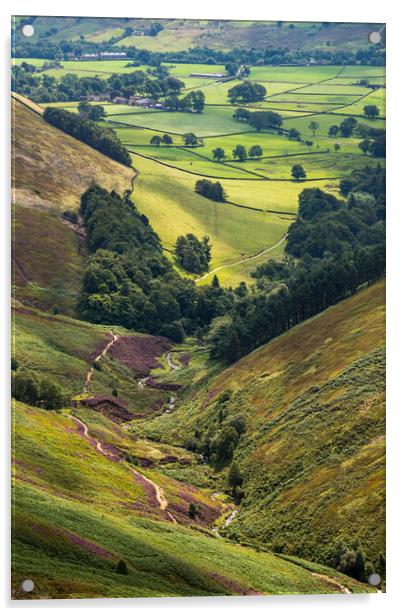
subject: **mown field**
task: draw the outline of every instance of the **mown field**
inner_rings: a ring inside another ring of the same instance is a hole
[[[221,268],[217,274],[225,284],[235,284],[242,280],[250,281],[250,271],[255,267],[259,252],[273,248],[274,254],[281,258],[281,245],[277,248],[297,210],[298,194],[304,187],[317,186],[338,195],[338,182],[355,168],[359,168],[369,162],[358,147],[360,138],[329,137],[328,129],[352,114],[361,123],[378,128],[384,127],[385,89],[374,91],[358,83],[360,79],[377,80],[384,78],[384,67],[350,66],[264,66],[252,67],[250,79],[264,85],[267,92],[264,101],[258,103],[230,105],[227,91],[240,81],[227,82],[191,77],[194,72],[217,73],[226,71],[224,66],[166,63],[169,73],[185,81],[187,88],[203,90],[207,103],[201,114],[159,111],[109,103],[105,105],[106,118],[103,125],[114,129],[131,152],[134,166],[139,172],[133,195],[138,206],[150,219],[167,249],[172,249],[178,235],[191,232],[199,236],[209,235],[213,246],[211,269]],[[234,110],[241,105],[252,111],[261,109],[275,111],[282,116],[284,130],[296,129],[301,132],[302,142],[290,140],[287,132],[265,131],[257,132],[248,125],[233,118]],[[194,193],[195,182],[202,177],[223,183],[229,202],[236,204],[216,204]],[[239,144],[247,148],[259,144],[263,151],[262,157],[241,162],[234,159],[233,150]],[[295,182],[290,175],[293,164],[302,164],[306,173],[306,182]],[[151,137],[168,133],[173,141],[172,146],[150,146]],[[380,111],[380,119],[369,120],[364,117],[365,104],[376,104]],[[198,147],[184,148],[183,134],[194,132],[200,141]],[[90,63],[107,72],[112,65],[124,73],[123,62],[99,62]],[[214,160],[213,150],[219,147],[224,149],[226,157],[221,164]],[[66,109],[75,110],[77,103],[65,103]],[[207,276],[199,284],[209,283],[212,276]],[[313,129],[310,122],[318,125]]]

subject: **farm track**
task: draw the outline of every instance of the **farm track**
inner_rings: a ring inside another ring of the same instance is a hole
[[[242,259],[234,263],[226,264],[218,267],[204,275],[196,279],[196,282],[199,282],[205,279],[219,271],[226,269],[232,268],[238,266],[243,263],[247,262],[252,261],[272,251],[278,247],[283,243],[284,243],[286,239],[286,235],[284,235],[277,243],[270,247],[260,252],[255,255]]]

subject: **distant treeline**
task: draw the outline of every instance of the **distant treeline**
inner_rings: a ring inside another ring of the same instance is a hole
[[[112,129],[102,127],[90,120],[82,118],[79,114],[69,112],[59,108],[47,107],[43,116],[46,122],[58,128],[64,132],[80,140],[114,160],[126,166],[131,167],[131,158],[128,151]]]
[[[12,90],[28,97],[35,102],[62,102],[82,100],[94,95],[100,95],[112,99],[116,97],[128,98],[133,95],[141,95],[157,100],[163,96],[175,96],[181,92],[185,84],[180,80],[167,74],[166,69],[157,70],[149,74],[134,67],[132,73],[114,74],[105,79],[98,76],[78,77],[73,71],[57,79],[43,72],[27,62],[23,62],[21,65],[12,67]]]
[[[124,52],[131,59],[143,64],[158,66],[161,62],[206,64],[224,64],[231,63],[255,65],[307,64],[313,61],[332,65],[355,64],[385,66],[385,50],[381,44],[375,45],[369,45],[356,51],[351,51],[346,48],[334,51],[323,48],[291,50],[284,46],[274,47],[269,45],[264,49],[257,49],[252,46],[248,49],[236,48],[229,51],[215,50],[204,47],[196,48],[185,51],[163,52],[153,52],[133,47],[124,47],[116,45],[109,41],[103,42],[96,42],[85,40],[51,42],[43,39],[37,43],[26,41],[21,41],[14,39],[11,47],[14,58],[42,58],[56,60],[68,59],[72,56],[77,58],[87,53],[114,52]]]
[[[237,302],[230,319],[215,329],[210,338],[212,356],[231,363],[302,321],[318,313],[336,302],[351,295],[364,283],[372,283],[385,274],[385,170],[379,165],[354,172],[350,179],[344,181],[341,188],[348,195],[345,202],[317,188],[303,190],[299,197],[298,219],[290,227],[285,251],[290,257],[284,264],[271,261],[258,267],[253,274],[257,281],[256,290],[252,293],[245,290],[244,297]]]

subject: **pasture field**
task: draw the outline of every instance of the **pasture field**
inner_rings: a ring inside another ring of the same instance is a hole
[[[341,77],[355,78],[356,79],[367,78],[371,80],[375,77],[380,78],[385,78],[386,72],[385,66],[364,66],[345,66],[341,74]]]
[[[386,112],[386,98],[384,88],[376,91],[372,92],[363,98],[356,102],[352,104],[347,108],[339,111],[345,113],[349,113],[355,115],[364,115],[364,107],[367,105],[376,105],[379,110],[380,117],[384,119]],[[367,124],[372,124],[372,120],[366,120]]]
[[[340,142],[342,146],[345,143],[357,142],[356,138],[328,137],[328,130],[331,125],[339,124],[349,113],[351,106],[342,110],[338,110],[332,113],[329,112],[320,114],[297,118],[287,118],[284,122],[284,128],[289,129],[293,127],[298,129],[301,133],[303,137],[307,139],[311,138],[315,144],[318,143],[318,138],[324,137],[327,142],[334,143],[334,141]],[[372,127],[381,128],[385,127],[383,119],[371,120],[363,119],[362,123]],[[312,120],[317,121],[320,126],[316,130],[316,136],[313,135],[312,130],[308,127]]]
[[[168,68],[170,74],[180,79],[182,78],[189,77],[193,73],[211,74],[220,73],[225,74],[225,65],[214,64],[214,65],[209,64],[173,63],[169,63],[163,62],[162,65]],[[208,83],[211,81],[207,78],[199,78],[201,83]]]
[[[240,208],[229,204],[216,203],[202,197],[193,191],[196,177],[179,170],[165,167],[155,162],[133,155],[133,164],[140,171],[134,186],[133,198],[138,208],[153,221],[153,226],[161,238],[165,247],[172,249],[178,235],[191,232],[198,236],[208,235],[213,246],[211,268],[254,254],[278,242],[285,233],[289,223],[278,215],[268,215],[263,212]],[[256,195],[260,193],[261,186],[268,183],[259,181],[222,180],[222,184],[230,199],[244,205],[263,207]],[[298,188],[293,183],[289,183],[294,195],[293,211],[296,211]],[[287,197],[282,207],[276,208],[285,210],[289,204]],[[278,206],[278,200],[272,196]]]
[[[112,38],[120,36],[124,33],[124,28],[111,28],[109,29],[102,30],[99,32],[94,33],[96,34],[91,34],[86,37],[86,40],[93,42],[97,42],[99,43],[108,41]]]
[[[357,99],[357,95],[348,95],[336,93],[311,93],[305,90],[301,91],[291,92],[284,94],[278,94],[270,98],[268,102],[282,102],[287,103],[309,104],[313,110],[318,105],[322,105],[329,108],[333,105],[339,106],[344,105],[349,105]],[[288,105],[292,108],[292,104]]]
[[[76,74],[80,77],[91,76],[97,76],[106,78],[113,74],[121,74],[130,73],[134,71],[145,71],[151,67],[145,65],[128,67],[129,59],[123,60],[82,60],[61,61],[62,69],[55,68],[47,69],[42,73],[59,78],[67,74]],[[42,59],[24,58],[13,58],[12,63],[18,65],[24,61],[37,67],[42,67],[46,60]]]
[[[311,94],[348,96],[357,98],[370,92],[370,89],[364,86],[344,84],[332,84],[333,80],[322,83],[309,85],[298,89],[297,93],[300,95]]]
[[[220,107],[206,107],[202,114],[186,114],[179,112],[165,112],[161,111],[156,113],[135,115],[130,114],[114,117],[111,122],[115,120],[128,125],[134,125],[172,133],[183,134],[187,132],[193,132],[199,137],[241,132],[245,131],[245,126],[234,120],[232,116],[233,112],[232,108]]]
[[[333,78],[343,71],[345,67],[337,66],[280,66],[260,66],[251,68],[250,79],[259,82],[273,81],[276,82],[292,82],[301,84],[308,83],[314,83]]]
[[[198,152],[203,148],[161,147],[144,146],[139,153],[140,155],[150,157],[183,170],[195,175],[194,180],[198,180],[197,175],[208,176],[211,178],[234,178],[254,179],[242,165],[238,165],[236,161],[219,165],[211,158],[204,158],[205,154],[201,155]]]
[[[213,243],[212,270],[228,263],[229,269],[221,268],[217,274],[227,285],[238,281],[241,274],[248,282],[255,263],[242,260],[252,257],[259,260],[258,253],[272,247],[276,255],[281,258],[283,245],[276,246],[290,223],[287,212],[295,215],[299,192],[305,187],[316,185],[338,194],[338,180],[368,161],[358,148],[359,138],[328,137],[330,125],[339,124],[348,115],[363,116],[363,107],[367,104],[376,103],[384,116],[384,90],[376,91],[355,84],[360,78],[383,79],[384,68],[359,66],[252,66],[250,79],[262,83],[268,92],[263,102],[230,105],[227,91],[240,80],[223,81],[189,76],[193,73],[225,73],[224,65],[165,63],[169,73],[183,80],[187,89],[202,89],[206,98],[206,106],[201,114],[159,111],[108,103],[104,104],[107,117],[102,125],[112,128],[131,152],[134,166],[140,173],[136,180],[133,197],[137,205],[150,219],[167,249],[172,249],[178,235],[191,232],[199,236],[208,235]],[[277,111],[283,118],[283,128],[287,131],[294,127],[301,132],[302,142],[289,140],[287,133],[268,131],[255,132],[248,124],[233,119],[234,110],[241,105],[253,111],[261,109]],[[212,203],[193,192],[196,181],[202,177],[222,182],[229,201],[250,209]],[[63,71],[76,68],[89,71],[122,72],[139,69],[126,67],[127,61],[63,62]],[[247,148],[259,144],[263,150],[262,158],[241,162],[234,160],[232,152],[239,143]],[[172,137],[173,146],[150,146],[152,135],[166,133]],[[292,181],[291,169],[294,164],[303,164],[308,180],[304,183]],[[194,132],[199,140],[199,147],[183,149],[183,134]],[[214,161],[212,151],[219,147],[225,150],[226,157],[223,163]],[[363,117],[359,121],[373,127],[384,127],[383,119],[369,121]],[[74,112],[77,103],[64,103],[65,108]],[[314,131],[309,127],[312,120],[320,124]],[[265,214],[259,210],[273,210],[282,214]],[[336,142],[341,146],[337,153],[334,148]],[[150,37],[134,37],[139,40]]]

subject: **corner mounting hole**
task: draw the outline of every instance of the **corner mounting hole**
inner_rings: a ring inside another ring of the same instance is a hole
[[[22,31],[23,35],[27,37],[31,37],[33,36],[35,31],[33,26],[29,24],[27,24],[23,26]]]
[[[21,587],[24,592],[32,592],[34,588],[34,583],[31,579],[27,579],[22,581]]]
[[[368,583],[372,586],[379,586],[381,582],[381,578],[379,574],[375,573],[372,573],[368,578]]]
[[[379,32],[373,31],[375,32],[371,32],[368,37],[369,41],[374,44],[377,44],[381,42],[381,35]]]

